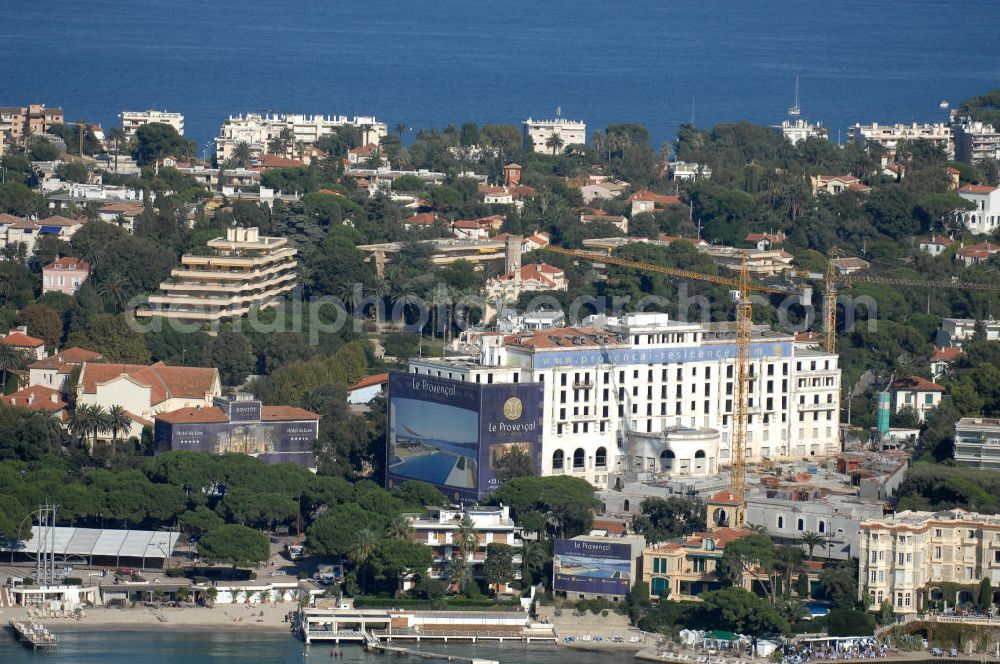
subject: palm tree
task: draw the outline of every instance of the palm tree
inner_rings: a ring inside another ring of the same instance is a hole
[[[545,564],[549,558],[544,544],[540,542],[526,542],[522,549],[522,560],[523,576],[534,580],[539,573],[544,569]]]
[[[457,593],[462,593],[471,580],[471,573],[467,560],[454,557],[454,554],[447,569],[449,582],[454,586]]]
[[[94,446],[96,446],[98,436],[102,433],[106,433],[110,431],[110,419],[107,410],[102,406],[97,403],[89,407],[91,411],[91,418],[90,423]]]
[[[8,376],[13,372],[19,370],[23,370],[29,362],[28,354],[21,349],[5,344],[0,344],[0,394],[6,393],[6,388]]]
[[[813,532],[805,532],[799,539],[800,543],[806,547],[808,552],[808,560],[813,561],[813,555],[815,547],[823,546],[827,538],[821,534]]]
[[[409,520],[404,515],[399,515],[390,522],[387,529],[387,534],[391,539],[404,540],[410,540],[413,533],[413,529]]]
[[[378,540],[377,535],[370,529],[364,528],[359,530],[352,543],[348,553],[348,557],[355,566],[361,573],[359,583],[363,591],[366,589],[366,578],[367,562],[373,554]]]
[[[546,139],[545,146],[552,150],[552,154],[555,155],[564,145],[564,141],[561,136],[555,133],[553,133]]]
[[[409,127],[402,123],[400,123],[395,125],[394,130],[398,135],[400,139],[400,144],[402,144],[402,137],[405,132],[409,131]]]
[[[118,272],[112,272],[102,279],[97,287],[98,293],[104,301],[106,306],[116,312],[124,310],[126,304],[130,296],[130,291],[128,282],[124,276]]]
[[[474,521],[466,514],[459,524],[458,528],[455,532],[454,541],[458,548],[463,561],[467,560],[469,555],[474,551],[478,543],[478,533]]]
[[[239,141],[234,147],[231,155],[229,159],[234,166],[242,168],[246,168],[249,166],[252,156],[252,150],[249,144],[244,141]]]
[[[112,435],[112,455],[117,451],[118,433],[131,429],[132,421],[124,407],[116,404],[111,407],[107,413],[107,424]]]
[[[82,404],[76,407],[69,420],[69,429],[72,435],[82,442],[90,429],[90,411],[89,406]]]
[[[374,129],[373,125],[369,123],[365,123],[360,125],[361,138],[362,146],[369,144],[369,135]]]
[[[372,149],[369,155],[368,160],[368,164],[371,169],[376,170],[380,169],[381,163],[381,158],[380,153],[378,147]]]
[[[115,158],[114,162],[115,166],[115,172],[118,173],[118,157],[120,153],[120,146],[125,141],[126,137],[124,130],[118,126],[108,131],[108,138],[114,142],[115,148]]]

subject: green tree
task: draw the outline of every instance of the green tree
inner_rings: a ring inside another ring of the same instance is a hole
[[[147,364],[151,358],[142,334],[132,329],[123,315],[98,314],[88,319],[82,331],[70,335],[69,345],[81,346],[102,354],[107,361],[140,364]]]
[[[369,565],[369,561],[374,553],[379,540],[375,532],[368,528],[363,528],[354,535],[347,553],[349,558],[359,572],[359,578],[362,591],[367,590],[367,572]]]
[[[189,534],[201,535],[220,526],[224,525],[225,521],[215,512],[204,505],[199,505],[195,509],[187,511],[180,515],[179,520],[179,524],[183,531]]]
[[[462,125],[460,131],[460,144],[465,147],[475,146],[479,144],[480,140],[480,134],[478,124],[469,122]]]
[[[812,561],[815,548],[824,546],[827,539],[824,535],[815,532],[807,531],[800,536],[799,539],[800,543],[807,548],[808,560]]]
[[[408,575],[426,573],[432,563],[432,556],[431,549],[423,544],[407,541],[387,539],[379,541],[376,545],[371,557],[371,565],[374,573],[385,581],[393,584],[397,590],[401,589],[403,582]]]
[[[206,533],[198,542],[198,551],[200,556],[208,562],[213,563],[225,563],[230,564],[234,567],[255,565],[269,558],[269,545],[267,537],[259,531],[240,525],[230,524],[216,527]]]
[[[106,425],[112,436],[111,446],[113,455],[118,449],[118,437],[121,432],[130,430],[132,425],[132,420],[123,406],[116,404],[108,408]]]
[[[495,471],[498,482],[503,483],[519,477],[531,476],[535,474],[535,468],[534,461],[531,456],[526,451],[519,447],[514,447],[510,449],[497,461]]]
[[[701,598],[705,609],[711,617],[710,623],[720,629],[726,629],[736,632],[754,634],[786,633],[789,628],[787,621],[782,618],[771,604],[741,587],[729,587],[721,590],[702,593]]]
[[[875,631],[876,624],[875,616],[868,613],[850,608],[836,608],[831,610],[827,617],[827,630],[830,637],[841,636],[872,636]]]
[[[559,134],[553,133],[546,139],[545,143],[546,147],[550,149],[553,155],[557,154],[563,147],[565,143],[563,138]]]
[[[819,583],[824,595],[841,608],[852,608],[858,599],[858,582],[856,564],[851,562],[825,568],[820,575]]]
[[[762,569],[770,575],[774,568],[775,551],[773,542],[767,534],[754,532],[728,543],[718,564],[718,573],[735,587],[742,587],[744,578],[753,573],[758,569]],[[773,602],[775,598],[773,583],[769,581],[762,584],[768,596]]]
[[[483,564],[483,573],[487,583],[498,593],[501,586],[514,580],[516,569],[513,561],[514,555],[514,549],[510,545],[499,543],[489,543],[486,549],[486,558]]]
[[[138,128],[135,134],[136,151],[134,155],[137,161],[142,165],[149,164],[168,156],[179,157],[192,157],[197,152],[194,143],[183,138],[172,125],[161,123],[149,123]]]
[[[989,577],[984,577],[981,581],[978,588],[977,599],[976,605],[978,610],[984,611],[990,608],[993,603],[993,592],[991,582]]]
[[[211,345],[210,356],[211,365],[219,369],[221,382],[225,385],[237,386],[242,384],[255,369],[255,359],[250,342],[246,336],[237,332],[223,331],[216,336]]]
[[[705,523],[706,513],[704,504],[698,501],[675,496],[665,498],[645,498],[640,505],[641,515],[636,518],[634,526],[636,532],[644,535],[649,542],[659,542],[693,533]]]

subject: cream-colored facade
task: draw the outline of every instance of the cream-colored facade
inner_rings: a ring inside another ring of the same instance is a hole
[[[942,592],[935,584],[954,583],[961,587],[955,598],[958,603],[972,602],[976,596],[976,587],[983,578],[988,578],[995,587],[1000,581],[1000,515],[987,515],[956,509],[936,513],[928,512],[904,511],[881,519],[866,520],[861,523],[859,579],[859,599],[870,597],[870,610],[877,610],[885,600],[890,602],[896,614],[913,614],[927,610],[927,602],[936,600]]]
[[[246,315],[253,307],[266,308],[275,305],[284,294],[294,289],[298,281],[296,256],[297,250],[287,245],[286,238],[260,236],[258,228],[230,228],[225,238],[212,239],[207,243],[210,251],[200,254],[187,254],[182,257],[180,267],[172,270],[171,278],[160,285],[161,293],[149,296],[148,305],[138,309],[135,314],[140,317],[160,316],[179,320],[209,322]]]

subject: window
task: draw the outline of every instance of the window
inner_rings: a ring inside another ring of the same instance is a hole
[[[665,450],[659,455],[660,465],[660,472],[668,472],[673,469],[675,457],[675,453],[671,450]]]
[[[818,532],[822,534],[826,532],[826,525],[824,521],[819,521],[818,524]]]
[[[797,530],[799,531],[803,531],[804,529],[804,519],[800,518],[797,521]]]
[[[559,470],[563,469],[564,465],[564,458],[562,450],[557,450],[553,452],[552,459],[552,466],[553,470]]]
[[[784,528],[784,520],[783,516],[779,515],[778,514],[776,522],[776,526],[779,530]]]
[[[582,448],[578,448],[574,451],[573,458],[573,469],[583,469],[585,466],[585,453]]]
[[[605,467],[607,464],[607,453],[606,448],[602,446],[598,448],[595,454],[595,465],[599,467]]]

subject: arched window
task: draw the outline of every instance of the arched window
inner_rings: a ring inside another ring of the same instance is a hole
[[[783,516],[779,515],[777,517],[777,528],[779,529],[783,529],[784,525],[784,520]]]
[[[671,450],[664,450],[660,455],[660,472],[668,472],[673,469],[675,458],[675,453]]]
[[[825,522],[821,520],[821,521],[818,522],[818,532],[822,534],[826,532],[826,526]]]
[[[563,469],[564,465],[564,456],[562,450],[558,449],[559,450],[554,451],[552,457],[552,470],[559,470]]]
[[[698,458],[704,459],[706,455],[704,451],[702,450],[698,450],[695,454],[695,459],[700,459]]]
[[[583,469],[585,466],[585,453],[583,448],[577,448],[573,455],[573,469]]]
[[[705,452],[702,450],[697,450],[694,457],[694,469],[699,472],[705,470]]]
[[[630,501],[627,499],[625,499],[623,505],[624,511],[629,513],[630,509]]]
[[[605,467],[607,464],[607,453],[606,448],[602,446],[598,448],[595,454],[595,465],[598,467]]]

